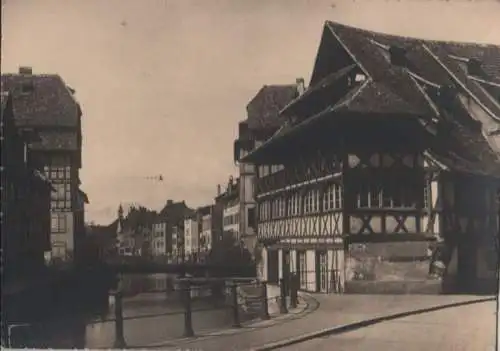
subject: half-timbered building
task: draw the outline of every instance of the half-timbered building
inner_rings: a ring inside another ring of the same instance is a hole
[[[498,127],[500,120],[500,46],[444,42],[393,36],[359,29],[326,21],[308,89],[279,112],[285,124],[271,137],[241,160],[258,165],[256,196],[258,207],[258,240],[265,245],[262,256],[266,266],[264,278],[271,282],[297,271],[302,289],[310,291],[337,292],[364,291],[419,292],[449,289],[479,289],[494,281],[498,255],[494,245],[498,242],[498,208],[496,198],[500,173]]]
[[[247,118],[238,124],[238,136],[234,143],[234,161],[238,162],[239,174],[239,192],[238,196],[239,200],[239,230],[240,236],[247,248],[253,253],[257,242],[256,237],[256,224],[255,219],[256,203],[254,195],[254,187],[256,175],[256,169],[255,165],[238,161],[254,148],[272,136],[284,122],[279,117],[279,111],[283,108],[301,93],[304,89],[304,80],[301,78],[297,78],[295,84],[275,85],[264,85],[250,101],[246,106],[247,114]]]

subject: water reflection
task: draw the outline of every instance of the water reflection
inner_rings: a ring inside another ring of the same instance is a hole
[[[121,276],[122,289],[124,293],[123,312],[125,319],[125,336],[136,341],[162,339],[182,336],[183,320],[183,308],[176,275],[160,274],[143,275],[137,274],[130,274]],[[68,313],[61,315],[49,322],[45,321],[39,325],[12,329],[11,346],[18,348],[26,347],[33,348],[97,348],[101,347],[106,348],[111,347],[114,339],[114,330],[113,299],[105,296],[96,299],[92,305],[80,308],[78,313]],[[204,286],[192,290],[194,316],[193,320],[195,328],[203,329],[224,327],[231,325],[231,319],[227,309],[222,307],[220,299],[225,299],[220,294],[218,298],[213,296],[211,287]],[[141,316],[159,316],[150,318],[136,319]],[[195,312],[203,308],[205,312]]]

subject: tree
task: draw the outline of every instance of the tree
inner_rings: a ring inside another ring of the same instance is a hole
[[[223,232],[222,237],[214,243],[208,255],[208,264],[220,268],[220,272],[224,275],[232,275],[255,276],[255,262],[253,261],[251,253],[245,248],[242,242],[236,240],[235,235],[231,232]]]

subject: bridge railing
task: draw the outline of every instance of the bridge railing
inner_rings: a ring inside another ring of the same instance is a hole
[[[249,322],[269,319],[278,314],[287,313],[290,306],[294,308],[294,301],[284,295],[287,291],[275,287],[269,288],[266,282],[248,278],[177,278],[162,291],[147,292],[127,297],[121,289],[110,292],[109,311],[98,318],[94,317],[83,324],[79,324],[72,327],[65,321],[59,321],[55,327],[47,323],[33,324],[20,324],[8,326],[8,332],[6,346],[18,348],[28,347],[65,348],[93,348],[126,347],[128,337],[133,345],[137,333],[137,328],[159,328],[164,329],[160,337],[167,339],[174,339],[180,337],[191,337],[211,329],[240,328]],[[73,333],[75,328],[81,329],[83,334],[77,337]],[[94,341],[102,335],[106,329],[106,340]],[[73,331],[65,331],[66,326]],[[276,309],[278,302],[281,307]]]
[[[269,304],[279,300],[284,307],[279,313],[288,313],[287,300],[291,307],[296,307],[297,301],[286,298],[286,290],[282,288],[279,295],[269,296],[267,282],[249,278],[210,278],[206,279],[196,278],[180,278],[175,281],[173,291],[179,298],[182,304],[182,311],[176,312],[182,315],[182,331],[171,337],[192,337],[203,329],[211,329],[201,323],[194,323],[193,314],[214,311],[226,311],[224,322],[224,327],[241,328],[246,321],[262,319],[266,320],[271,318],[269,311]],[[127,320],[134,318],[123,314],[123,307],[127,302],[121,291],[114,291],[114,310],[115,334],[114,347],[121,348],[127,346],[125,328]],[[203,296],[211,298],[211,305],[200,306],[195,302]],[[200,324],[200,330],[196,330],[195,324]],[[297,296],[297,289],[293,295]],[[141,318],[148,318],[144,314]]]

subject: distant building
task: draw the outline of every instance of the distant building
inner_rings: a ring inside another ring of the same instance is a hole
[[[152,238],[151,244],[152,256],[163,256],[170,252],[167,248],[167,220],[160,218],[158,218],[153,225]]]
[[[198,209],[199,217],[199,237],[200,257],[206,255],[212,248],[216,242],[222,238],[222,233],[223,229],[222,224],[222,204],[214,204],[205,206]]]
[[[196,261],[200,251],[200,241],[199,220],[199,215],[198,211],[194,211],[196,212],[189,216],[184,219],[184,245],[185,255],[188,260],[192,260]]]
[[[127,226],[125,221],[123,208],[121,203],[118,210],[118,220],[116,229],[117,245],[117,251],[118,255],[123,256],[138,256],[141,254],[137,249],[135,232],[128,226]]]
[[[216,202],[221,204],[223,209],[222,221],[223,229],[222,227],[224,233],[231,233],[231,234],[237,242],[240,240],[240,231],[241,227],[240,218],[240,209],[241,205],[240,198],[240,193],[239,189],[240,183],[239,178],[235,180],[231,177],[230,178],[225,191],[216,197]]]
[[[38,140],[30,142],[30,156],[33,167],[42,170],[49,179],[56,191],[52,194],[51,209],[51,242],[52,250],[48,252],[49,256],[61,260],[71,260],[78,252],[78,246],[84,237],[85,231],[83,220],[83,208],[85,196],[81,197],[79,190],[80,182],[79,171],[82,165],[81,153],[82,147],[81,118],[82,113],[80,106],[73,95],[74,91],[68,87],[59,75],[53,74],[33,74],[31,68],[21,67],[17,74],[1,74],[1,91],[10,93],[12,97],[12,107],[16,124],[22,131],[31,131],[37,135]]]
[[[252,150],[260,145],[274,134],[283,125],[284,121],[279,115],[280,110],[286,106],[302,92],[305,90],[303,78],[297,78],[296,84],[276,85],[264,85],[247,105],[247,119],[239,123],[238,137],[234,143],[234,160],[238,161]],[[255,183],[257,170],[254,164],[246,162],[239,162],[239,192],[238,196],[240,216],[239,217],[239,235],[248,249],[252,252],[257,242],[256,217]]]
[[[1,177],[2,195],[0,216],[2,233],[2,282],[14,279],[22,280],[25,276],[36,275],[44,265],[44,252],[50,250],[50,203],[52,187],[48,179],[38,170],[33,165],[31,154],[28,144],[33,140],[33,136],[27,131],[20,130],[15,124],[12,97],[7,93],[1,93],[1,150],[2,158]]]
[[[183,232],[184,220],[186,216],[191,214],[193,210],[186,205],[185,201],[175,202],[172,200],[168,200],[165,206],[159,213],[153,225],[151,245],[152,254],[155,256],[172,255],[174,251],[178,252],[177,246],[178,242],[173,243],[173,236],[174,226],[176,233],[180,231]],[[176,238],[178,237],[177,233]]]

